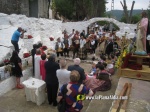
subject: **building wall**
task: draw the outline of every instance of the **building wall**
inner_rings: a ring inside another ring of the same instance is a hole
[[[48,18],[48,0],[38,0],[38,17],[44,18]]]
[[[21,0],[21,11],[20,9],[21,14],[25,15],[29,17],[29,0]]]
[[[21,14],[25,15],[29,17],[29,0],[0,0],[0,12],[8,14],[13,14],[13,13],[17,14]],[[48,18],[48,0],[38,0],[38,17],[47,18]]]

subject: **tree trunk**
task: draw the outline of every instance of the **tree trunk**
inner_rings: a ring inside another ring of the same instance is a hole
[[[129,18],[129,23],[131,23],[132,17],[132,13],[135,2],[134,0],[132,3],[132,5]]]
[[[124,4],[120,1],[121,4],[123,8],[125,16],[127,23],[129,23],[128,10],[127,12],[126,0],[123,0]]]

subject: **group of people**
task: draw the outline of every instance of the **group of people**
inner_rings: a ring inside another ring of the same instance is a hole
[[[56,44],[55,43],[55,48],[57,55],[58,58],[60,56],[69,57],[69,52],[72,51],[73,51],[73,59],[77,57],[81,59],[85,59],[87,58],[87,54],[89,53],[93,54],[93,57],[95,57],[96,53],[96,49],[99,48],[100,53],[107,54],[109,58],[111,53],[113,52],[115,48],[118,48],[118,45],[115,38],[116,38],[115,33],[113,32],[104,32],[102,28],[97,28],[96,30],[92,30],[88,29],[87,34],[86,34],[84,29],[81,33],[78,31],[73,29],[71,34],[69,34],[65,31],[63,32],[64,36],[65,37],[60,38],[60,37],[58,38]]]
[[[61,100],[65,97],[66,105],[66,111],[72,112],[76,112],[77,110],[81,110],[83,106],[82,101],[78,101],[77,99],[77,95],[85,95],[83,94],[92,95],[97,91],[106,91],[110,89],[111,87],[111,81],[110,76],[115,72],[111,70],[115,68],[111,68],[107,68],[106,58],[103,54],[100,58],[99,62],[94,65],[91,66],[91,70],[94,70],[93,74],[88,74],[92,71],[89,71],[89,73],[85,73],[84,69],[80,66],[80,62],[81,62],[80,58],[75,58],[74,61],[74,65],[71,65],[67,67],[67,62],[65,58],[63,56],[59,61],[56,61],[56,57],[57,55],[52,53],[48,55],[44,55],[44,63],[42,60],[43,60],[43,54],[39,54],[40,50],[38,48],[34,57],[35,61],[35,76],[36,78],[44,80],[46,83],[46,87],[47,91],[48,101],[50,105],[53,104],[53,106],[57,106],[58,101],[62,101]],[[41,70],[43,71],[43,68],[45,72],[44,79]],[[114,59],[113,55],[112,57],[112,61]],[[37,57],[38,55],[39,59],[35,57]],[[41,65],[41,61],[43,62]],[[58,98],[58,100],[57,101],[57,96]],[[65,93],[63,92],[66,91]],[[57,95],[58,92],[58,96]]]
[[[57,106],[58,102],[65,100],[66,102],[66,112],[79,112],[83,107],[82,100],[77,100],[77,95],[87,95],[91,96],[97,91],[106,91],[111,89],[111,75],[115,73],[114,66],[116,59],[116,55],[114,51],[115,47],[117,49],[119,48],[117,42],[115,42],[115,35],[113,32],[109,34],[109,38],[106,37],[106,33],[102,31],[104,30],[96,27],[95,33],[92,29],[86,35],[84,30],[80,33],[73,29],[71,34],[67,34],[66,30],[62,33],[64,33],[63,41],[61,38],[58,38],[55,47],[55,53],[51,53],[47,54],[39,48],[42,46],[33,45],[33,48],[31,52],[32,56],[33,69],[34,77],[38,79],[46,81],[46,87],[49,105],[53,104],[53,106]],[[18,54],[19,50],[18,43],[20,36],[22,39],[25,31],[19,27],[14,33],[11,40],[12,44],[14,45],[15,51],[13,51],[10,61],[12,64],[12,69],[13,73],[16,77],[16,83],[17,81],[16,87],[21,90],[24,86],[20,84],[20,78],[22,75],[22,69],[23,71],[21,59]],[[91,69],[90,73],[85,73],[84,69],[80,65],[81,59],[86,59],[88,50],[95,55],[95,50],[99,44],[101,54],[99,62],[93,62]],[[142,13],[142,17],[143,17],[137,30],[138,34],[137,41],[140,37],[141,41],[141,45],[143,51],[148,51],[147,46],[146,36],[148,33],[147,27],[148,21],[146,17],[145,13]],[[72,50],[73,52],[74,65],[67,66],[67,62],[65,58],[61,58],[59,62],[56,61],[56,57],[62,56],[69,57],[69,51]],[[109,57],[107,58],[111,60],[110,63],[107,63],[106,60],[107,59],[105,53]],[[138,48],[140,45],[137,45]]]

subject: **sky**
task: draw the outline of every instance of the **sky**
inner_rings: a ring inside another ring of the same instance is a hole
[[[150,0],[126,0],[126,2],[128,10],[130,10],[131,9],[132,1],[135,1],[134,8],[135,9],[143,9],[144,10],[148,8],[149,4],[149,2]],[[114,9],[124,10],[123,9],[121,4],[120,1],[122,1],[123,4],[123,0],[118,0],[114,0]],[[111,1],[113,0],[107,0],[109,3],[106,4],[106,11],[112,10],[111,9]]]

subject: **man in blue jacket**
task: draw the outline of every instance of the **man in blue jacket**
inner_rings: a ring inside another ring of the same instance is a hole
[[[13,34],[11,39],[11,43],[14,45],[15,51],[17,51],[19,54],[19,46],[18,45],[19,37],[22,38],[23,38],[24,34],[25,31],[20,27],[18,27],[18,28]]]

